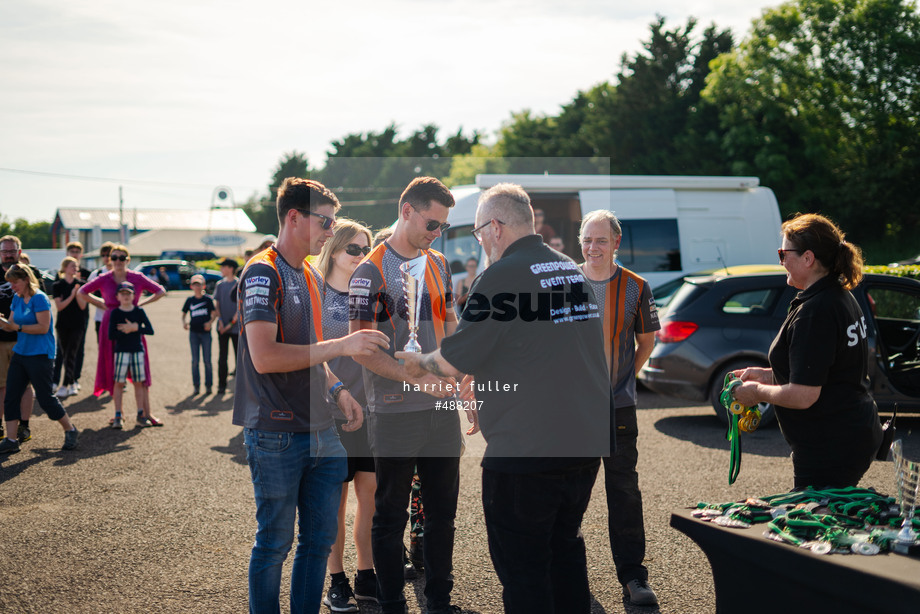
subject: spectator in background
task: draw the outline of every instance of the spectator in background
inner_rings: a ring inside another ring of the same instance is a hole
[[[466,303],[470,289],[478,271],[478,260],[475,258],[469,258],[465,266],[466,276],[455,283],[453,292],[456,299],[458,313],[462,313]]]
[[[135,286],[134,304],[140,306],[156,301],[166,295],[165,289],[142,274],[128,269],[130,258],[128,248],[123,245],[112,245],[109,255],[112,271],[99,276],[80,288],[79,293],[87,302],[105,310],[99,332],[99,348],[94,393],[98,398],[103,392],[114,393],[114,349],[108,334],[108,323],[112,310],[119,306],[117,294],[119,285],[127,280]],[[153,417],[150,410],[149,389],[152,379],[146,340],[142,338],[145,355],[144,369],[146,377],[143,407],[138,407],[137,422],[143,426],[158,425],[160,421]],[[153,295],[140,303],[139,298],[144,291]],[[98,291],[103,299],[96,298],[92,293]]]
[[[0,328],[7,332],[17,332],[17,338],[7,375],[7,384],[4,399],[4,416],[9,434],[18,434],[0,441],[0,454],[14,453],[20,451],[19,431],[21,400],[26,388],[32,383],[40,405],[50,418],[59,422],[65,431],[63,450],[71,450],[77,447],[78,432],[58,399],[52,392],[53,357],[55,353],[55,343],[52,328],[52,315],[48,298],[39,288],[39,282],[28,265],[14,264],[7,270],[4,277],[15,294],[11,304],[12,310],[9,319],[0,317]]]
[[[259,246],[255,251],[255,253],[260,252],[274,244],[278,240],[276,236],[271,234],[268,234],[263,237],[261,242]]]
[[[212,393],[213,380],[212,357],[211,351],[212,343],[211,326],[218,315],[212,298],[204,293],[205,279],[201,274],[191,276],[190,283],[194,295],[187,298],[182,308],[182,321],[184,329],[189,331],[189,338],[191,353],[191,369],[193,385],[195,396],[200,393],[200,380],[199,361],[203,359],[204,365],[206,395]]]
[[[21,252],[19,260],[22,264],[30,265],[30,258],[27,253],[23,252]]]
[[[80,339],[74,366],[74,380],[73,385],[75,393],[80,391],[80,378],[82,374],[82,370],[84,358],[86,329],[88,329],[90,311],[84,303],[82,311],[84,321],[83,334]],[[82,243],[78,241],[74,241],[67,244],[66,249],[67,256],[76,259],[78,268],[76,277],[82,285],[87,282],[92,272],[82,266],[82,259],[84,248]],[[63,362],[63,355],[59,350],[55,358],[54,381],[56,383],[60,382],[61,373]]]
[[[548,242],[549,247],[561,253],[564,253],[564,243],[561,237],[556,236],[550,239]]]
[[[372,247],[376,247],[380,244],[387,240],[393,233],[393,227],[388,227],[378,231],[374,236],[372,244]]]
[[[4,398],[8,369],[18,337],[15,331],[0,330],[0,399]],[[21,242],[18,237],[11,235],[0,237],[0,273],[4,274],[9,269],[20,262],[21,250]],[[28,428],[34,400],[34,394],[32,386],[27,386],[22,396],[20,410],[21,419],[18,425],[18,439],[21,444],[27,441],[31,436]],[[9,317],[11,313],[11,305],[14,295],[12,287],[4,278],[0,276],[0,316]],[[38,270],[32,267],[33,274],[38,280],[41,274]],[[0,423],[0,439],[3,435],[3,427]]]
[[[158,268],[157,277],[156,281],[165,288],[169,289],[168,288],[170,284],[170,279],[165,266],[162,266]]]
[[[237,286],[239,279],[235,276],[238,265],[236,260],[229,258],[224,258],[219,264],[223,279],[216,284],[214,295],[218,316],[217,325],[219,351],[218,360],[218,379],[217,392],[220,396],[226,391],[229,368],[228,362],[229,346],[232,341],[235,364],[238,348],[239,324],[237,301]]]
[[[534,209],[534,224],[535,232],[543,237],[544,242],[548,242],[552,238],[557,236],[556,232],[550,225],[545,223],[545,212],[541,209]]]
[[[52,294],[57,311],[56,329],[58,341],[57,357],[60,357],[63,365],[64,375],[63,383],[57,388],[56,395],[62,398],[78,393],[75,387],[75,374],[76,360],[81,340],[84,336],[86,323],[84,316],[87,310],[87,304],[78,297],[79,287],[85,283],[78,278],[78,261],[69,256],[62,260],[58,278],[53,285]],[[60,377],[60,367],[58,367],[52,377]],[[53,379],[53,383],[56,388],[60,379]]]
[[[115,409],[115,417],[111,426],[115,430],[123,429],[122,412],[123,393],[127,378],[130,374],[134,386],[137,408],[143,407],[147,383],[144,346],[142,342],[143,335],[150,335],[154,333],[152,326],[143,309],[134,305],[134,287],[132,283],[125,281],[118,286],[117,297],[120,305],[113,310],[109,319],[108,335],[113,342],[115,369],[113,398]],[[162,426],[162,422],[152,417],[145,422],[138,420],[139,426]]]
[[[100,258],[102,261],[102,266],[94,270],[87,279],[87,282],[92,282],[100,275],[112,270],[112,264],[110,260],[110,253],[112,248],[115,244],[111,242],[105,242],[100,247]],[[98,345],[100,338],[100,331],[101,325],[106,309],[97,306],[94,316],[94,324]],[[96,296],[101,300],[101,296]],[[95,304],[90,301],[86,301]]]

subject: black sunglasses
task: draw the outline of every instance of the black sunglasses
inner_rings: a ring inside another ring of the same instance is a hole
[[[367,246],[362,247],[354,243],[349,243],[344,249],[347,255],[351,256],[366,255],[371,251],[371,247]]]
[[[123,255],[119,256],[115,255],[117,256],[109,256],[109,259],[116,262],[121,261],[125,261],[129,260],[127,255]]]
[[[306,214],[321,218],[323,220],[322,225],[322,230],[328,230],[334,227],[336,223],[335,219],[312,211],[301,209],[296,210],[302,214]]]
[[[779,258],[781,264],[785,262],[786,253],[790,252],[801,253],[808,250],[790,249],[783,249],[781,248],[777,250]]]
[[[420,217],[426,221],[426,232],[432,232],[439,228],[442,233],[446,231],[452,225],[449,223],[441,223],[436,220],[434,220],[424,217],[410,202],[410,206],[418,213]]]

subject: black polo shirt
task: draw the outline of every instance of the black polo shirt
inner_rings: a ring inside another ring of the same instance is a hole
[[[458,370],[475,375],[477,399],[483,402],[479,412],[480,427],[488,445],[481,466],[513,474],[549,471],[586,463],[609,454],[612,407],[610,382],[604,350],[602,325],[596,300],[578,266],[569,258],[545,246],[540,235],[528,235],[511,244],[498,262],[491,265],[473,284],[456,333],[442,340],[441,355]]]
[[[880,430],[876,406],[870,394],[867,370],[868,352],[865,318],[855,298],[829,275],[798,294],[791,303],[789,313],[770,349],[769,358],[776,384],[789,383],[822,387],[818,400],[810,408],[799,410],[776,406],[776,415],[785,438],[792,448],[796,464],[819,465],[848,464],[847,460],[879,447]]]

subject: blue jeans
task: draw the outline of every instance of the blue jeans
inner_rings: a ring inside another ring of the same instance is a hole
[[[189,331],[189,337],[192,357],[191,366],[193,386],[196,388],[200,388],[199,359],[203,359],[204,364],[205,382],[205,386],[209,389],[213,384],[213,373],[211,357],[212,336],[210,331],[201,332]]]
[[[346,453],[333,426],[324,430],[311,433],[282,433],[245,428],[244,439],[255,493],[257,530],[249,567],[249,590],[250,612],[256,614],[280,612],[279,596],[283,563],[293,543],[295,516],[298,524],[298,541],[293,564],[290,594],[290,610],[292,614],[318,613],[321,603],[327,558],[337,533],[337,515],[343,482],[347,472]]]

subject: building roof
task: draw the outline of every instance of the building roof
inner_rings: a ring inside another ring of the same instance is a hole
[[[196,229],[200,230],[253,232],[257,229],[245,212],[239,209],[187,210],[155,209],[123,209],[123,222],[131,229],[143,230],[166,229]],[[58,208],[55,220],[68,230],[92,230],[96,225],[105,230],[117,230],[119,226],[119,212],[117,208]]]
[[[134,261],[149,257],[159,257],[163,251],[210,251],[215,253],[218,258],[242,256],[247,249],[255,249],[261,244],[264,234],[252,232],[236,232],[209,233],[205,230],[195,229],[178,230],[174,229],[157,229],[141,233],[131,238],[127,245]],[[207,244],[202,241],[207,237],[211,237]]]

